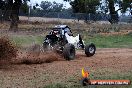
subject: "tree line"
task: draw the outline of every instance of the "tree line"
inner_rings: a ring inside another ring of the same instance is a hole
[[[52,3],[48,1],[42,1],[40,5],[37,4],[37,3],[32,6],[28,5],[27,2],[31,0],[0,0],[0,10],[2,10],[2,15],[6,20],[10,20],[11,21],[10,30],[12,30],[17,31],[18,27],[19,15],[21,14],[25,14],[29,15],[29,8],[31,13],[30,15],[34,15],[37,14],[42,15],[46,13],[57,12],[68,13],[66,14],[75,13],[83,13],[87,15],[88,14],[92,14],[101,13],[108,14],[110,15],[110,19],[109,17],[108,20],[111,24],[116,23],[118,23],[119,20],[118,19],[119,16],[118,11],[122,12],[120,13],[126,13],[124,12],[129,11],[132,15],[132,0],[63,0],[70,3],[71,7],[72,8],[65,9],[63,4],[55,2]],[[116,4],[118,7],[118,9],[115,8]],[[86,22],[87,21],[87,17],[85,17]],[[52,13],[51,15],[53,15]]]
[[[40,5],[38,6],[30,6],[30,11],[31,9],[30,13],[28,12],[27,11],[27,15],[33,16],[44,17],[58,17],[59,15],[59,13],[63,13],[71,15],[70,14],[72,13],[72,9],[71,8],[67,8],[67,9],[63,7],[65,6],[61,3],[58,3],[54,1],[55,2],[46,1],[42,1]],[[23,14],[25,14],[24,12]]]

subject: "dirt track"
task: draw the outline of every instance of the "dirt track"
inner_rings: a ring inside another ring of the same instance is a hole
[[[28,65],[24,64],[16,64],[4,66],[1,66],[0,73],[0,86],[1,88],[5,88],[9,87],[14,88],[18,87],[19,88],[29,88],[44,87],[44,85],[54,83],[69,82],[69,78],[74,78],[79,79],[81,76],[81,70],[83,67],[91,73],[97,74],[93,76],[95,76],[95,79],[98,75],[102,76],[114,74],[123,74],[128,72],[132,70],[132,49],[123,49],[125,48],[120,49],[116,48],[118,49],[113,48],[111,49],[106,48],[108,49],[97,49],[97,50],[96,54],[92,57],[86,57],[83,51],[78,51],[76,57],[76,59],[71,61],[66,61],[62,58],[57,56],[59,61],[55,61],[51,63],[32,64]],[[21,54],[20,54],[18,55],[23,55]],[[21,56],[19,57],[24,57],[22,56]],[[41,57],[40,61],[42,59]],[[50,58],[50,55],[49,56]]]

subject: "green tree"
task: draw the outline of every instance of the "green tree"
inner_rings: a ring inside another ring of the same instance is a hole
[[[61,12],[63,8],[63,4],[57,3],[54,1],[52,5],[52,12]]]
[[[54,1],[53,3],[52,3],[48,1],[42,1],[40,5],[40,6],[43,10],[45,12],[61,12],[63,8],[63,4],[58,3]]]
[[[28,15],[29,10],[30,6],[28,6],[27,2],[23,2],[20,8],[20,12],[22,12],[26,15]]]
[[[10,20],[11,22],[9,31],[10,30],[17,31],[18,29],[19,14],[20,7],[23,5],[24,2],[24,4],[28,1],[30,0],[14,0],[14,3],[13,0],[5,0],[2,2],[2,0],[0,2],[0,4],[3,3],[4,1],[4,5],[1,7],[0,8],[0,9],[4,10],[3,15],[5,19],[6,17],[6,20]]]
[[[45,12],[49,12],[51,9],[52,3],[48,1],[42,1],[40,5],[40,6],[43,10]]]
[[[127,11],[128,7],[131,13],[132,16],[132,0],[122,0],[124,1],[120,2],[120,7],[122,8],[122,12],[125,13]]]
[[[73,0],[75,1],[67,0],[63,0],[66,1],[70,2],[71,5],[74,13],[96,13],[97,9],[96,11],[97,7],[99,8],[105,13],[109,12],[110,14],[110,18],[108,19],[111,24],[116,23],[118,23],[118,11],[121,10],[122,12],[123,13],[124,13],[129,9],[131,12],[132,15],[132,0]],[[118,4],[120,8],[117,10],[115,10],[115,4]],[[100,4],[104,4],[104,3],[108,5],[106,5],[104,6]],[[99,2],[103,1],[103,3],[101,3]]]
[[[108,6],[110,14],[111,19],[110,17],[109,21],[111,24],[116,23],[118,23],[118,12],[120,9],[122,13],[125,13],[129,7],[130,11],[131,11],[132,5],[132,0],[105,0],[108,1]],[[113,6],[117,3],[119,5],[119,9],[117,10],[115,10],[115,6]]]
[[[94,13],[92,14],[96,13],[97,7],[100,3],[100,0],[73,0],[75,1],[70,1],[70,5],[71,5],[74,13],[86,13],[85,18],[86,23],[87,21],[87,14],[90,13]],[[68,0],[64,0],[66,1]]]
[[[111,24],[116,23],[118,23],[118,14],[116,10],[115,12],[115,5],[114,7],[115,1],[113,0],[108,0],[108,4],[109,2],[108,6],[110,14],[110,18],[108,19]]]
[[[98,5],[100,4],[99,1],[100,0],[73,0],[75,1],[71,1],[70,4],[71,5],[74,12],[77,13],[95,13]]]

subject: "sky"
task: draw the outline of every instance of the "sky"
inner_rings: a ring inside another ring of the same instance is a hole
[[[67,8],[71,7],[69,3],[68,2],[64,2],[63,0],[30,0],[32,4],[33,3],[37,3],[40,4],[41,2],[42,1],[47,1],[54,2],[54,1],[58,3],[62,3],[63,4],[65,8]]]

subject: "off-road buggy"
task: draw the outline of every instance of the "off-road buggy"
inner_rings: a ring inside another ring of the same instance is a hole
[[[94,55],[96,50],[96,48],[94,44],[92,43],[88,44],[90,45],[85,45],[83,40],[82,39],[81,35],[79,33],[75,38],[73,35],[70,29],[67,25],[59,25],[55,26],[45,38],[43,43],[43,47],[44,51],[48,51],[55,50],[57,52],[62,54],[66,60],[73,60],[75,57],[75,50],[77,49],[81,49],[85,51],[86,56],[88,56],[89,57]]]

